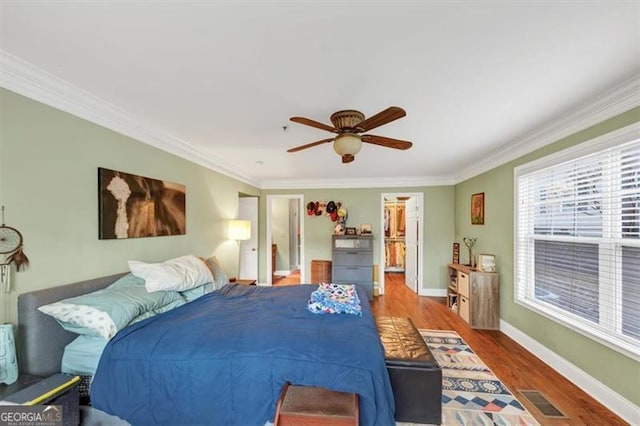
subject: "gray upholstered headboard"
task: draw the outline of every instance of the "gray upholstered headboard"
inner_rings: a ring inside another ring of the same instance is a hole
[[[46,376],[60,372],[60,368],[64,347],[78,336],[63,329],[53,318],[38,311],[38,307],[46,304],[98,290],[106,287],[126,273],[121,273],[80,282],[22,294],[18,296],[18,324],[17,339],[18,365],[21,373],[42,376]]]

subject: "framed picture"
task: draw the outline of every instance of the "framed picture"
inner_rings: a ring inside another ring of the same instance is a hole
[[[361,227],[361,234],[371,234],[372,232],[372,225],[370,224],[362,224]]]
[[[478,263],[477,267],[479,271],[486,272],[496,272],[495,255],[489,254],[478,254]]]
[[[453,256],[452,263],[454,264],[458,264],[459,262],[459,251],[460,247],[459,243],[455,242],[454,244],[453,242]]]
[[[184,185],[103,168],[98,168],[99,234],[99,239],[121,239],[159,236],[182,235],[186,234],[186,211],[185,207],[186,189]]]
[[[484,192],[482,193],[476,193],[471,196],[471,224],[478,225],[484,225]]]
[[[347,227],[345,230],[345,235],[356,235],[356,228],[354,227]]]

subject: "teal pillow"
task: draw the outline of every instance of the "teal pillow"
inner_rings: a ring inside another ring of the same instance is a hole
[[[126,326],[135,318],[146,312],[156,310],[178,301],[182,301],[182,296],[176,291],[167,291],[148,293],[144,285],[144,281],[129,274],[108,287],[98,291],[48,304],[37,308],[42,312],[55,318],[64,329],[79,334],[99,336],[109,339]]]
[[[182,298],[177,299],[173,302],[154,310],[147,311],[136,317],[128,324],[130,325],[140,321],[171,310],[181,306],[187,303],[184,297],[180,297]]]
[[[214,281],[213,283],[208,283],[192,289],[180,292],[180,293],[184,298],[187,303],[197,299],[200,297],[217,289]]]
[[[133,273],[128,273],[111,284],[106,288],[110,289],[135,286],[145,286],[145,280],[132,274]]]

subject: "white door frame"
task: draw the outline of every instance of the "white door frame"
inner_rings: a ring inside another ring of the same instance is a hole
[[[306,277],[304,249],[305,246],[304,241],[304,222],[302,214],[304,210],[304,194],[278,194],[276,195],[267,195],[266,204],[266,248],[265,252],[266,264],[266,273],[267,271],[266,282],[268,285],[272,285],[272,278],[273,274],[272,267],[271,251],[272,239],[272,212],[272,201],[275,199],[297,199],[299,204],[299,212],[298,216],[300,233],[300,259],[300,282],[303,283],[307,282]]]
[[[417,206],[417,197],[408,197],[404,203],[405,221],[405,258],[404,262],[405,272],[405,285],[414,293],[418,294],[418,287],[417,264],[418,255],[417,226],[421,221],[418,215],[421,211]]]
[[[423,270],[424,224],[424,194],[421,192],[398,192],[396,193],[381,193],[380,206],[380,252],[378,270],[379,290],[380,294],[384,294],[385,288],[384,270],[385,260],[384,220],[385,198],[408,197],[416,197],[416,204],[419,211],[417,258],[418,256],[417,267],[417,291],[420,296],[423,292],[423,278],[424,274]]]
[[[246,197],[239,197],[239,210],[238,219],[246,220],[250,220],[251,224],[251,235],[249,240],[243,241],[239,241],[239,252],[238,279],[253,279],[258,280],[259,262],[259,255],[258,251],[259,239],[259,231],[258,227],[259,219],[259,197],[255,196],[250,196]]]

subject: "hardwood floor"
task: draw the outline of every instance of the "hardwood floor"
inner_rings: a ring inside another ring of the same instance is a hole
[[[385,276],[385,295],[374,298],[372,305],[374,315],[409,316],[417,328],[426,329],[454,330],[463,338],[494,373],[542,425],[625,425],[625,422],[513,340],[499,331],[473,330],[458,316],[446,307],[445,298],[419,297],[404,285],[404,274],[388,273]],[[565,414],[568,418],[546,418],[521,396],[518,390],[532,390],[538,390],[557,408]]]
[[[300,270],[293,270],[289,275],[285,276],[274,276],[272,280],[272,285],[276,286],[281,285],[291,285],[300,284]]]

